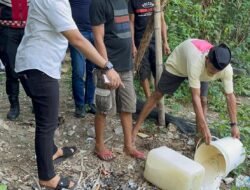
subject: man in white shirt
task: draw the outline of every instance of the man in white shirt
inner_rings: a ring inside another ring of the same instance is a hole
[[[111,67],[107,68],[107,62],[96,50],[87,39],[83,37],[77,28],[72,18],[70,6],[68,0],[32,0],[29,9],[29,14],[25,30],[25,34],[19,47],[16,57],[16,65],[15,70],[19,75],[22,84],[27,94],[32,100],[36,121],[35,148],[37,159],[39,183],[43,186],[54,189],[72,188],[75,184],[67,178],[63,178],[56,175],[54,170],[53,161],[59,157],[65,156],[65,149],[56,147],[54,143],[54,132],[58,124],[59,90],[58,78],[60,80],[60,72],[61,62],[63,59],[69,42],[90,60],[101,68],[105,68],[107,77],[110,81],[110,88],[116,88],[122,85],[120,78],[116,71]]]
[[[142,123],[158,101],[166,94],[172,95],[178,88],[183,81],[187,78],[191,89],[193,105],[196,115],[197,131],[202,134],[207,144],[211,143],[211,136],[202,106],[202,102],[200,97],[201,93],[201,81],[205,82],[218,79],[222,80],[224,87],[226,99],[228,107],[229,115],[231,122],[231,133],[233,137],[238,138],[241,136],[237,126],[236,107],[236,102],[233,90],[233,71],[231,65],[229,64],[231,57],[230,49],[224,44],[213,47],[214,46],[205,40],[193,39],[189,39],[177,46],[166,61],[166,67],[161,76],[157,89],[148,100],[144,106],[138,118],[133,131],[133,135],[134,141]]]

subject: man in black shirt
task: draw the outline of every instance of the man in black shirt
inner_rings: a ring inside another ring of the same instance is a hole
[[[124,86],[114,90],[116,91],[108,89],[104,82],[97,82],[96,91],[96,103],[97,111],[95,119],[96,143],[95,152],[99,158],[106,161],[111,160],[115,157],[113,153],[104,146],[104,131],[106,119],[106,115],[108,114],[116,108],[118,113],[119,113],[124,133],[124,152],[130,156],[143,159],[145,155],[134,148],[132,144],[132,113],[136,111],[136,97],[133,82],[133,75],[132,68],[133,70],[132,59],[132,43],[127,4],[127,0],[92,0],[90,7],[90,17],[95,41],[95,45],[100,54],[107,60],[111,61],[115,70],[118,72],[123,82]],[[101,81],[104,73],[110,71],[104,71],[98,70],[98,81]]]
[[[153,13],[154,9],[154,1],[152,0],[129,0],[128,5],[129,14],[130,18],[130,22],[132,34],[132,45],[133,49],[132,51],[134,57],[136,54],[138,49],[149,19]],[[142,60],[139,71],[140,80],[145,94],[146,98],[149,98],[151,94],[149,80],[152,72],[153,77],[155,78],[156,76],[155,51],[155,39],[154,34],[149,45],[149,46]],[[164,16],[163,12],[161,16],[162,34],[163,46],[163,50],[165,54],[169,54],[170,53],[170,49],[167,40],[167,26],[164,17]]]

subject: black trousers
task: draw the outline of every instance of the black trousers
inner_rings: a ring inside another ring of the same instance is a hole
[[[37,158],[38,174],[39,179],[44,180],[49,180],[55,176],[55,173],[52,159],[53,155],[58,149],[54,143],[54,132],[58,125],[58,118],[59,96],[59,85],[58,80],[50,77],[44,73],[38,70],[27,70],[18,74],[21,82],[26,93],[32,100],[34,111],[36,124],[35,139],[35,150]]]
[[[5,66],[6,76],[6,91],[7,95],[12,96],[18,96],[19,92],[19,84],[18,77],[15,71],[14,72],[15,66],[15,61],[17,49],[21,41],[24,34],[24,29],[19,29],[6,27],[0,26],[0,58]]]

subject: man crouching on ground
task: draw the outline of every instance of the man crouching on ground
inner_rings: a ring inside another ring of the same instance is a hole
[[[214,46],[205,40],[193,39],[188,39],[176,47],[167,60],[165,69],[163,72],[159,81],[157,90],[153,93],[144,106],[138,118],[133,131],[133,139],[135,139],[140,127],[157,102],[166,94],[171,95],[175,92],[183,81],[187,78],[191,89],[193,106],[196,116],[197,132],[201,134],[207,144],[210,144],[211,140],[211,134],[205,116],[204,101],[201,101],[201,95],[205,97],[207,96],[207,87],[206,82],[219,79],[223,82],[230,120],[231,131],[231,135],[236,138],[240,138],[240,133],[237,125],[236,100],[233,91],[233,71],[231,66],[229,63],[231,59],[231,53],[229,48],[225,44],[221,44],[218,46]],[[204,88],[203,89],[200,82],[205,82],[203,84]]]

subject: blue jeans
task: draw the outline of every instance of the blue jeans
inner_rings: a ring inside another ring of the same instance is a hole
[[[94,83],[93,74],[94,64],[85,58],[83,54],[78,51],[78,50],[71,46],[70,47],[71,60],[72,68],[72,88],[75,105],[75,106],[80,107],[85,106],[85,104],[93,104],[94,98],[95,87]],[[93,32],[81,32],[83,36],[87,39],[93,44],[94,44]]]

